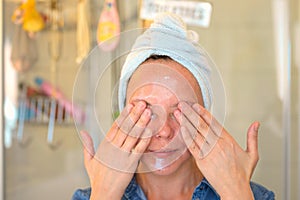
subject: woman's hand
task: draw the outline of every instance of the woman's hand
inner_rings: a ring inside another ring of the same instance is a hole
[[[109,199],[121,199],[125,190],[130,182],[137,167],[140,158],[150,142],[151,134],[149,130],[145,128],[150,119],[151,113],[150,109],[146,108],[146,102],[141,101],[133,105],[131,104],[127,105],[116,121],[114,123],[104,139],[99,146],[96,153],[95,153],[92,140],[89,134],[83,131],[81,133],[82,140],[84,144],[84,163],[89,177],[92,190],[90,200]]]
[[[232,137],[217,121],[208,111],[198,104],[190,105],[185,102],[180,102],[178,106],[179,110],[175,111],[174,113],[181,126],[181,131],[185,142],[190,152],[194,157],[198,167],[204,176],[219,194],[222,200],[227,199],[233,200],[236,199],[254,199],[250,186],[250,179],[258,161],[258,140],[257,142],[259,123],[257,122],[253,123],[248,130],[247,137],[247,149],[243,150]]]

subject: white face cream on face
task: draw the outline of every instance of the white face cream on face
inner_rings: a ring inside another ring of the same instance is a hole
[[[160,86],[165,88],[173,94],[177,99],[177,103],[181,101],[194,102],[194,103],[198,102],[197,94],[196,96],[194,89],[186,78],[181,74],[167,65],[159,63],[145,63],[140,66],[135,72],[132,77],[129,83],[127,90],[127,96],[129,102],[137,100],[143,100],[147,99],[156,98],[155,96],[151,97],[153,91],[146,91],[142,93],[137,97],[132,98],[138,90],[142,90],[147,85],[155,85]],[[148,105],[152,112],[152,119],[149,124],[148,128],[151,128],[153,135],[157,133],[165,123],[168,113],[161,105],[154,103]],[[165,94],[159,94],[162,95],[167,95]],[[163,98],[162,97],[157,98]]]
[[[145,85],[150,84],[162,85],[161,86],[166,88],[172,92],[178,99],[180,101],[194,102],[195,104],[198,100],[195,89],[196,90],[186,78],[176,70],[173,69],[169,66],[164,64],[158,63],[144,63],[135,71],[129,82],[127,90],[127,97],[130,98],[137,89]]]
[[[164,168],[165,164],[164,161],[165,163],[165,159],[161,158],[156,158],[155,161],[154,168],[159,170],[160,169]]]
[[[185,151],[186,153],[186,147],[180,135],[180,126],[179,124],[173,115],[173,113],[177,107],[179,101],[184,101],[197,103],[198,99],[193,88],[187,79],[178,71],[167,65],[159,63],[145,63],[138,68],[132,76],[127,89],[127,102],[134,103],[141,100],[146,102],[152,113],[152,117],[146,128],[151,129],[153,138],[148,149],[144,154],[141,160],[145,165],[142,171],[153,171],[160,170],[170,165],[180,158]],[[167,138],[159,140],[158,142],[156,137],[163,135]]]

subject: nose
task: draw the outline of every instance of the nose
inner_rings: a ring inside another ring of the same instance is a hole
[[[156,138],[167,139],[172,139],[174,135],[174,131],[172,127],[171,128],[170,123],[168,123],[169,120],[166,121],[166,122],[156,134],[155,136]]]
[[[168,112],[166,108],[163,106],[159,104],[153,104],[155,105],[151,105],[150,108],[152,112],[151,119],[147,127],[151,129],[152,131],[153,137],[154,135],[156,139],[157,138],[169,139],[173,138],[174,134],[174,128],[176,128],[171,126],[174,125],[174,120]]]

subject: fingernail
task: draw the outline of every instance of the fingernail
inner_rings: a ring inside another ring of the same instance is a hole
[[[260,125],[260,123],[256,123],[254,127],[254,131],[257,132],[258,132]]]
[[[150,116],[151,112],[150,109],[145,109],[143,115],[148,116]]]
[[[125,107],[128,112],[130,112],[133,107],[134,106],[130,103],[131,104],[127,104],[126,107]]]
[[[178,103],[178,107],[181,111],[182,109],[182,103],[180,103],[182,102]]]
[[[175,117],[179,118],[180,116],[180,111],[179,110],[175,110],[174,113]]]
[[[145,108],[146,104],[142,101],[141,100],[138,104],[138,108],[142,109]]]

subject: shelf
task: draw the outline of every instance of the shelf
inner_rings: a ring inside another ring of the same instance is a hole
[[[22,3],[22,0],[4,0],[4,3]],[[35,0],[36,3],[46,3],[50,2],[50,0]]]

